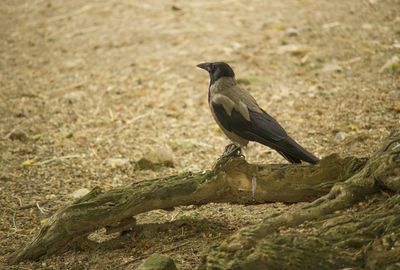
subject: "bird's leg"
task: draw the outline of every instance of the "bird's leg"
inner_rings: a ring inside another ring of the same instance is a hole
[[[225,151],[224,152],[220,158],[220,159],[224,158],[233,157],[237,157],[241,156],[241,148],[238,146],[234,144],[230,144],[225,147]]]
[[[234,144],[230,144],[226,146],[224,152],[217,160],[215,164],[214,162],[213,169],[214,170],[218,171],[225,162],[231,157],[243,157],[241,147]]]

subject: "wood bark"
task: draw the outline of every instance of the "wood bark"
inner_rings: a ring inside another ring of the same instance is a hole
[[[96,230],[105,227],[108,232],[121,231],[134,228],[134,215],[156,209],[164,209],[182,205],[199,205],[214,202],[249,204],[272,202],[299,202],[312,201],[329,192],[332,186],[336,183],[344,181],[361,170],[366,163],[366,159],[351,157],[342,159],[335,154],[324,159],[317,165],[257,165],[247,163],[243,157],[238,157],[220,160],[213,170],[195,173],[188,172],[164,178],[160,178],[138,182],[126,187],[103,192],[98,188],[93,189],[90,193],[66,207],[56,212],[42,227],[38,235],[22,249],[14,253],[10,258],[10,263],[17,263],[24,260],[36,260],[44,256],[59,254],[74,246],[88,244],[87,236]]]
[[[328,194],[312,202],[275,217],[267,217],[262,224],[244,228],[228,238],[218,247],[211,250],[204,259],[198,269],[342,269],[346,268],[359,269],[400,269],[400,130],[390,136],[379,151],[372,156],[363,168],[345,181],[336,183]]]

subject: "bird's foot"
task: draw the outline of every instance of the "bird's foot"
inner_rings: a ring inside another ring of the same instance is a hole
[[[242,156],[242,152],[240,147],[234,144],[230,144],[225,147],[225,151],[224,152],[220,158],[221,159],[232,157],[238,157]]]
[[[244,157],[242,153],[241,147],[238,146],[234,144],[230,144],[226,146],[225,149],[224,153],[220,156],[214,164],[213,166],[213,170],[216,171],[217,171],[224,166],[223,165],[230,159],[228,158],[240,157]]]

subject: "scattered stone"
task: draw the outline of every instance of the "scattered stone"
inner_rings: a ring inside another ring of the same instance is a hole
[[[82,59],[69,59],[64,61],[64,65],[66,69],[70,69],[70,70],[82,67],[84,64],[84,60]]]
[[[10,134],[9,132],[8,138],[12,140],[16,140],[21,141],[23,142],[28,140],[28,137],[26,133],[21,130],[17,129],[13,130]]]
[[[54,194],[49,194],[45,196],[46,200],[52,200],[56,198],[57,196]]]
[[[399,100],[400,100],[400,91],[391,91],[387,94],[390,99]]]
[[[397,42],[393,44],[392,47],[394,49],[400,49],[400,43],[398,42]]]
[[[339,73],[343,71],[343,68],[339,65],[335,63],[329,63],[325,65],[324,66],[321,71],[325,73],[330,73],[335,72]]]
[[[84,196],[90,192],[91,191],[85,188],[81,188],[81,189],[76,190],[72,193],[70,195],[72,198],[77,199],[78,199]]]
[[[284,31],[285,35],[292,37],[294,36],[298,36],[299,34],[298,30],[295,28],[290,27],[288,28]]]
[[[172,149],[168,145],[164,145],[162,146],[158,146],[154,148],[150,151],[145,154],[137,163],[140,169],[155,169],[162,166],[169,167],[174,167],[174,157]]]
[[[173,11],[180,11],[183,10],[179,7],[175,5],[172,5],[171,8]]]
[[[384,72],[395,73],[400,70],[400,58],[396,55],[390,59],[381,67],[380,72],[382,73]]]
[[[395,111],[399,113],[400,113],[400,102],[395,102],[390,108]]]
[[[335,140],[334,138],[335,143],[339,143],[343,141],[344,141],[347,136],[348,135],[344,132],[338,132],[335,136]]]
[[[373,27],[373,25],[368,23],[365,23],[361,25],[362,28],[366,30],[371,30]]]
[[[341,26],[341,23],[337,22],[333,22],[331,23],[327,23],[322,25],[323,30],[324,29],[328,29],[335,28]]]
[[[169,257],[165,255],[164,255],[156,253],[150,256],[146,259],[144,261],[137,269],[138,270],[177,270],[177,268],[173,260]]]
[[[289,54],[295,56],[303,57],[310,50],[306,47],[301,45],[291,44],[287,44],[289,45],[284,45],[279,47],[278,50],[278,54]]]
[[[27,117],[26,114],[25,114],[22,112],[18,112],[13,115],[17,118],[26,118]]]
[[[32,135],[31,138],[32,140],[37,141],[42,137],[42,134],[38,133],[39,134]]]
[[[73,91],[71,92],[67,92],[63,97],[65,100],[71,103],[77,102],[82,100],[85,99],[86,95],[87,94],[83,91]]]
[[[110,158],[106,160],[106,164],[112,167],[113,168],[121,167],[124,166],[129,163],[129,161],[128,159],[118,158]]]

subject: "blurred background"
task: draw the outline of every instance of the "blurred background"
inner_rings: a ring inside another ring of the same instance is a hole
[[[209,61],[225,61],[233,67],[239,82],[253,94],[263,108],[280,122],[292,137],[321,158],[330,154],[366,156],[373,152],[394,127],[399,126],[400,100],[400,12],[400,0],[323,1],[301,0],[270,1],[260,0],[185,1],[181,0],[119,1],[89,1],[1,0],[0,7],[0,201],[0,229],[1,261],[5,260],[7,254],[23,246],[38,230],[41,223],[59,208],[96,186],[107,190],[145,179],[187,171],[209,170],[228,142],[213,120],[207,104],[208,74],[195,66],[199,63]],[[200,261],[200,253],[244,225],[257,223],[266,212],[282,210],[289,206],[274,204],[270,206],[253,206],[209,205],[198,208],[184,207],[171,212],[155,211],[141,216],[140,222],[170,222],[166,232],[152,231],[151,235],[129,236],[121,249],[111,247],[101,251],[82,253],[71,252],[63,256],[36,263],[23,264],[21,269],[52,267],[47,269],[109,269],[133,257],[162,251],[166,247],[190,239],[191,243],[175,250],[171,253],[181,269],[191,269]],[[271,149],[251,144],[245,151],[248,161],[262,163],[287,163]],[[137,162],[143,158],[162,164],[148,168],[139,167]],[[99,232],[96,239],[104,240]]]

